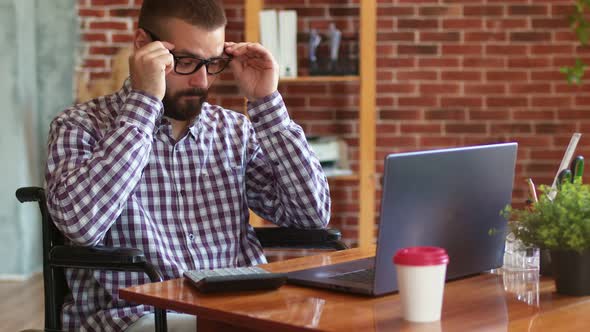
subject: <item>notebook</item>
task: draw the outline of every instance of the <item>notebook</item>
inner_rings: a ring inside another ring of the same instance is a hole
[[[289,283],[307,286],[326,288],[340,291],[377,296],[397,291],[396,271],[392,259],[398,249],[411,246],[437,246],[445,248],[450,258],[446,278],[450,280],[477,274],[501,266],[504,252],[506,221],[499,212],[511,202],[517,147],[516,143],[496,144],[393,154],[387,156],[385,160],[382,200],[375,257],[332,265],[291,272],[287,274]],[[497,231],[490,234],[491,228]]]

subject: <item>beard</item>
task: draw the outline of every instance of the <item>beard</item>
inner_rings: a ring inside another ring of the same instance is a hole
[[[206,101],[208,93],[207,89],[187,89],[175,93],[171,95],[167,92],[162,101],[164,108],[164,116],[180,121],[186,121],[194,119],[200,113],[202,105]],[[197,97],[188,99],[181,100],[181,98],[186,96]]]

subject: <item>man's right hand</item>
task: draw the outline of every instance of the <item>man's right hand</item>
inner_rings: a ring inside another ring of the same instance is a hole
[[[143,91],[161,100],[163,99],[166,89],[166,82],[165,77],[174,67],[174,60],[170,50],[174,49],[174,45],[170,43],[166,42],[155,41],[147,44],[135,51],[129,58],[129,65],[132,89]]]

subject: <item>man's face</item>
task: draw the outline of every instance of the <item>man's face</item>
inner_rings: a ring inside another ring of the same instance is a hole
[[[166,92],[163,99],[164,115],[176,120],[185,121],[193,119],[200,113],[202,105],[207,99],[208,90],[217,76],[207,74],[206,66],[203,66],[193,73],[188,75],[177,74],[174,70],[166,75]],[[167,20],[161,25],[165,31],[164,40],[173,43],[175,47],[172,51],[175,57],[190,56],[203,59],[223,56],[225,33],[224,26],[210,31],[190,24],[180,19],[172,18]]]

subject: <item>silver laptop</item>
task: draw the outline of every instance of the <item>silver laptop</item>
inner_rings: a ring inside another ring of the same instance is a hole
[[[397,291],[396,271],[391,259],[398,249],[410,246],[438,246],[446,249],[451,261],[447,268],[447,280],[473,275],[502,266],[506,221],[499,213],[511,201],[517,148],[516,142],[477,146],[387,155],[385,162],[382,202],[378,233],[376,257],[287,273],[289,283],[376,296]],[[489,229],[500,230],[491,236]]]

